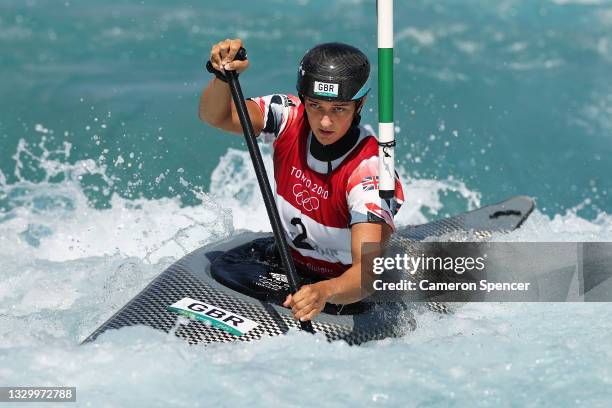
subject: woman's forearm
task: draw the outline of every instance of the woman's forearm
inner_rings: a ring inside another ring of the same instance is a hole
[[[358,302],[371,294],[363,290],[362,285],[361,263],[355,263],[341,275],[341,276],[317,283],[323,286],[328,302],[336,304],[348,304]]]
[[[199,116],[201,120],[206,122],[213,126],[218,127],[220,124],[225,123],[230,119],[232,114],[231,109],[232,100],[231,97],[231,93],[228,84],[215,77],[211,80],[203,91],[200,97],[199,110]]]

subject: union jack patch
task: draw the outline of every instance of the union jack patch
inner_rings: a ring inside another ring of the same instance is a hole
[[[368,176],[364,178],[363,178],[361,182],[362,187],[364,192],[365,191],[369,191],[378,189],[379,187],[378,182],[379,184],[379,176]]]
[[[374,203],[366,203],[365,205],[368,211],[367,211],[368,222],[373,222],[384,221],[388,224],[394,229],[393,219],[392,215],[388,211],[384,210],[378,205]]]

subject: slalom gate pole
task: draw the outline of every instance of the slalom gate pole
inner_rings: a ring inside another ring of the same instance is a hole
[[[395,192],[395,178],[394,153],[395,142],[393,108],[393,0],[377,0],[378,55],[378,108],[379,122],[378,133],[379,155],[379,196],[384,199],[393,199]]]

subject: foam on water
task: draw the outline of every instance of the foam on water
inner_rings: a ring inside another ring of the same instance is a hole
[[[105,166],[95,161],[69,163],[69,150],[34,154],[24,141],[15,155],[15,183],[8,184],[6,175],[0,173],[0,282],[0,383],[18,385],[77,385],[79,406],[208,406],[240,403],[261,406],[290,402],[305,404],[319,400],[390,405],[494,405],[511,400],[521,404],[555,405],[568,402],[600,407],[610,396],[612,353],[607,346],[611,341],[612,311],[607,304],[473,304],[462,307],[452,318],[426,312],[418,317],[418,330],[402,338],[385,340],[357,348],[341,343],[328,344],[322,337],[297,332],[248,344],[224,344],[192,348],[174,337],[141,326],[108,332],[94,343],[79,347],[79,342],[134,295],[169,264],[195,248],[232,235],[236,229],[270,230],[247,152],[231,149],[222,157],[212,176],[210,193],[198,192],[202,204],[185,208],[178,199],[127,199],[113,194],[110,209],[93,209],[78,177],[95,173],[105,178]],[[421,223],[452,207],[471,209],[481,205],[480,195],[461,182],[412,178],[401,168],[406,183],[406,202],[398,219],[400,224]],[[504,237],[513,240],[612,240],[610,215],[601,213],[592,222],[579,217],[580,207],[551,218],[536,211],[522,229]],[[40,178],[33,183],[19,173],[26,155],[36,166]],[[266,164],[271,172],[270,151],[263,147]]]
[[[97,210],[92,208],[81,181],[85,175],[100,175],[107,185],[112,185],[113,180],[105,175],[106,167],[91,160],[82,160],[69,164],[70,146],[66,145],[64,155],[59,159],[50,158],[54,152],[44,148],[44,139],[39,145],[43,151],[39,156],[33,153],[22,139],[14,156],[16,162],[14,175],[18,183],[6,185],[6,178],[0,179],[0,232],[0,256],[11,257],[18,253],[22,257],[61,261],[108,255],[140,257],[147,262],[156,262],[164,256],[180,257],[195,247],[226,237],[232,233],[231,213],[205,193],[197,192],[203,204],[193,207],[182,207],[178,198],[164,198],[156,200],[138,199],[128,200],[113,193],[110,199],[111,209]],[[24,167],[24,157],[36,163],[41,181],[32,182],[23,177],[21,172]],[[58,178],[64,181],[58,183],[50,181]]]
[[[212,174],[210,187],[212,197],[222,203],[224,208],[231,208],[234,228],[258,231],[271,231],[264,204],[250,159],[249,153],[242,150],[230,149],[220,158],[220,162]],[[444,212],[445,203],[453,199],[458,200],[462,211],[475,209],[480,206],[480,194],[471,190],[462,182],[450,179],[441,181],[438,180],[411,178],[402,167],[397,169],[404,183],[405,203],[395,219],[398,226],[424,223],[433,216],[449,215]],[[273,186],[273,167],[270,146],[264,144],[260,144],[267,173]]]

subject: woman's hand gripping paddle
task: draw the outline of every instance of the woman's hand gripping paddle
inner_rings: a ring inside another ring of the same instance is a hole
[[[286,270],[291,291],[294,293],[298,291],[300,286],[300,281],[292,258],[290,254],[288,245],[284,237],[281,221],[267,176],[261,154],[257,145],[256,138],[238,78],[238,74],[232,70],[225,70],[224,74],[230,88],[233,100],[242,126],[245,139],[255,170],[257,178],[271,224],[275,239],[278,245],[282,263]],[[301,329],[313,333],[314,333],[311,321],[300,321]],[[246,60],[246,49],[240,48],[235,58],[237,60]],[[210,60],[206,68],[210,70],[209,66]]]

